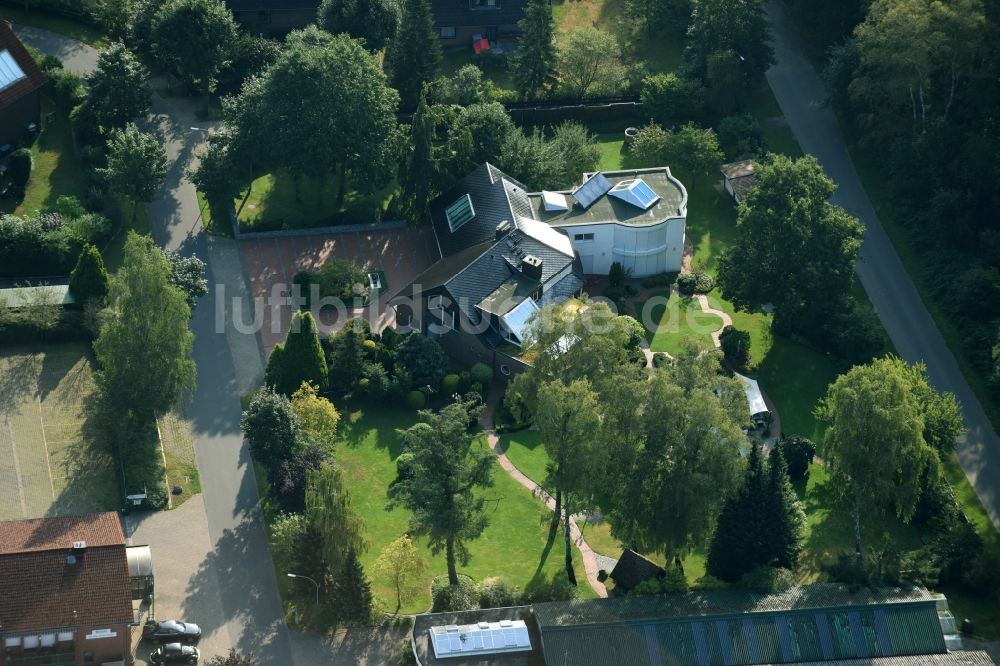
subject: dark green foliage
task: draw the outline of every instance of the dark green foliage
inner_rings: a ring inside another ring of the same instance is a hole
[[[795,583],[793,572],[785,568],[766,566],[761,565],[746,573],[740,580],[740,586],[761,594],[779,594],[790,589]]]
[[[346,33],[355,38],[363,39],[367,48],[374,52],[380,51],[390,43],[395,36],[400,20],[400,4],[394,0],[324,0],[319,7],[317,21],[318,25],[332,34]]]
[[[485,385],[489,385],[493,378],[493,371],[491,367],[483,363],[475,363],[470,370],[470,376],[473,382],[476,382]]]
[[[397,459],[397,478],[389,487],[389,507],[399,504],[411,510],[410,533],[416,536],[427,535],[432,554],[444,551],[450,584],[459,584],[456,562],[467,563],[469,558],[466,542],[478,538],[489,523],[484,498],[474,490],[491,486],[494,461],[493,453],[487,449],[471,449],[473,436],[468,427],[482,411],[482,401],[463,401],[449,404],[437,413],[426,410],[420,412],[420,422],[397,433],[405,446],[406,456]]]
[[[265,385],[253,398],[241,418],[241,429],[248,442],[251,453],[255,460],[269,469],[276,466],[282,461],[290,459],[296,452],[298,448],[297,438],[300,425],[299,419],[292,409],[290,399]]]
[[[478,588],[479,602],[479,608],[500,608],[516,606],[520,603],[520,594],[518,588],[501,578],[497,578],[481,582]]]
[[[129,200],[135,205],[152,201],[156,193],[166,176],[166,152],[155,135],[141,131],[132,123],[127,123],[125,128],[112,130],[108,142],[107,168],[97,170],[113,192]]]
[[[60,68],[49,72],[47,84],[48,92],[58,108],[67,113],[79,104],[84,99],[85,91],[83,80],[78,74]]]
[[[718,168],[724,158],[714,132],[689,123],[672,130],[665,130],[655,123],[641,128],[630,150],[639,161],[650,164],[669,165],[675,173],[679,172],[684,177],[707,173]]]
[[[432,582],[432,607],[431,612],[453,612],[479,609],[478,592],[475,582],[467,576],[461,574],[455,584],[449,584],[447,577],[436,577]]]
[[[305,382],[314,383],[322,393],[329,388],[329,376],[315,321],[309,311],[298,311],[293,315],[290,328],[284,344],[276,346],[269,359],[264,380],[277,392],[289,396]]]
[[[237,652],[235,648],[230,648],[228,655],[217,655],[207,662],[207,666],[257,666],[257,661],[251,657]]]
[[[250,78],[262,72],[276,61],[281,51],[281,42],[262,36],[239,31],[236,39],[231,48],[229,58],[219,73],[216,93],[220,95],[238,94],[244,83]]]
[[[523,592],[521,603],[526,604],[541,603],[553,601],[570,601],[579,597],[579,591],[578,587],[569,583],[562,571],[552,573],[551,579],[542,574],[535,577],[527,584]]]
[[[864,228],[857,219],[827,201],[836,188],[814,157],[795,160],[779,155],[772,155],[756,169],[757,186],[748,193],[739,207],[736,243],[721,257],[718,274],[723,295],[742,310],[755,311],[764,303],[775,305],[774,328],[783,331],[792,331],[827,343],[831,321],[836,321],[836,313],[847,310],[855,262],[861,243]]]
[[[530,0],[524,11],[524,16],[518,23],[521,33],[516,50],[511,60],[511,70],[518,93],[521,97],[529,100],[546,95],[555,87],[557,80],[555,69],[556,58],[555,39],[555,29],[551,5],[548,0]]]
[[[435,79],[440,71],[442,56],[440,42],[436,31],[430,5],[428,0],[403,0],[401,22],[393,44],[389,52],[388,67],[391,72],[391,83],[399,92],[403,106],[413,108],[418,101],[422,85]]]
[[[707,89],[707,103],[715,117],[726,116],[732,114],[745,104],[748,90],[748,84],[744,72],[743,64],[737,51],[729,49],[716,52],[709,55],[707,60],[705,77]]]
[[[395,351],[395,367],[397,380],[401,380],[400,386],[402,390],[420,389],[427,386],[438,388],[450,365],[446,354],[437,341],[427,336],[417,333],[409,333]]]
[[[864,364],[886,352],[882,325],[873,309],[853,298],[848,299],[843,312],[831,313],[829,326],[832,333],[829,342],[830,349],[839,357],[852,364]]]
[[[341,330],[331,335],[328,339],[328,353],[330,388],[340,394],[345,394],[350,392],[364,372],[367,355],[363,345],[371,334],[369,322],[363,318],[356,318],[347,322]]]
[[[707,293],[714,288],[714,281],[710,275],[700,271],[694,272],[681,272],[676,279],[678,290],[681,294],[690,296],[696,293]]]
[[[680,124],[693,121],[699,117],[704,101],[704,91],[699,82],[683,78],[675,73],[660,73],[648,77],[642,80],[641,97],[644,114],[655,122],[669,129]]]
[[[801,549],[806,517],[788,479],[787,466],[780,454],[773,454],[770,463],[766,465],[760,447],[754,442],[747,464],[742,485],[733,497],[724,504],[712,539],[707,562],[708,573],[726,582],[735,582],[756,568],[775,566],[794,569]]]
[[[649,36],[658,35],[659,31],[665,31],[675,38],[684,34],[689,23],[692,6],[692,0],[625,0],[625,16],[630,20],[636,22]]]
[[[620,262],[615,261],[611,265],[608,276],[608,281],[610,289],[618,289],[622,288],[627,277],[627,273]]]
[[[305,495],[309,473],[318,470],[329,461],[330,456],[323,447],[308,443],[303,446],[296,445],[290,455],[272,462],[268,468],[268,477],[271,491],[284,511],[293,512],[302,512],[305,505]]]
[[[85,244],[102,245],[110,238],[113,228],[109,220],[101,215],[88,214],[76,219],[68,219],[57,213],[36,213],[24,219],[13,215],[0,215],[0,276],[8,277],[67,274],[73,269]]]
[[[774,447],[774,452],[779,452],[787,463],[789,479],[793,481],[801,481],[807,479],[809,467],[813,460],[816,452],[816,445],[808,439],[799,435],[791,435],[780,438]]]
[[[730,325],[724,327],[720,334],[719,339],[721,348],[727,359],[732,365],[738,369],[744,368],[749,364],[750,358],[750,350],[751,340],[749,332],[737,329]]]
[[[205,96],[214,89],[218,75],[228,58],[238,32],[233,16],[222,0],[168,0],[158,9],[152,22],[152,44],[158,65],[196,86]]]
[[[187,176],[199,191],[203,193],[209,202],[216,205],[230,203],[240,187],[240,171],[234,162],[227,135],[213,134],[207,138],[208,148],[201,154],[198,168],[188,172]]]
[[[338,619],[349,624],[369,625],[373,618],[373,595],[370,582],[357,556],[355,548],[349,548],[342,569],[336,579],[334,594],[336,598]]]
[[[19,148],[12,153],[8,159],[8,164],[7,175],[10,179],[16,191],[23,194],[30,179],[33,166],[33,156],[29,148]]]
[[[109,278],[102,257],[95,246],[88,244],[84,248],[80,255],[76,265],[70,276],[69,289],[76,303],[82,306],[91,299],[103,303],[107,295],[109,286]]]
[[[319,286],[319,296],[324,297],[332,297],[340,299],[349,305],[355,297],[364,297],[368,291],[367,275],[363,269],[352,261],[336,258],[330,258],[322,266],[316,276],[316,282]]]
[[[425,224],[429,222],[429,212],[427,206],[431,196],[433,179],[437,168],[434,157],[434,145],[436,121],[427,104],[426,95],[422,93],[415,113],[412,119],[410,149],[402,175],[403,185],[402,199],[412,221],[418,224]]]
[[[743,57],[744,77],[749,80],[761,77],[774,60],[770,30],[764,11],[762,0],[694,0],[689,28],[685,58],[692,69],[701,76],[705,75],[709,58],[713,54],[731,50]]]
[[[96,69],[86,77],[87,94],[84,103],[88,115],[96,126],[105,130],[122,129],[131,121],[145,116],[151,106],[151,89],[147,81],[149,72],[136,56],[124,44],[114,43],[100,53]]]
[[[407,393],[405,399],[405,403],[409,408],[417,410],[423,409],[427,403],[426,395],[422,391],[416,390],[412,390]]]
[[[747,112],[725,117],[719,123],[717,133],[720,146],[728,160],[740,160],[759,156],[765,152],[765,144],[763,134],[759,123],[755,116]]]
[[[441,385],[441,391],[442,395],[447,396],[455,395],[458,390],[460,380],[460,376],[456,374],[448,374],[443,379]]]

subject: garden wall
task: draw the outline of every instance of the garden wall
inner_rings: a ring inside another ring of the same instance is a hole
[[[333,234],[403,229],[408,225],[406,220],[396,220],[362,224],[349,224],[297,229],[286,229],[266,231],[242,231],[235,209],[233,205],[229,210],[229,214],[232,231],[235,239],[242,239],[246,240]]]

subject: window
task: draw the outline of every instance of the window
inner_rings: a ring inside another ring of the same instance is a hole
[[[474,10],[485,9],[501,9],[501,0],[469,0],[469,8]]]
[[[456,27],[441,27],[439,33],[440,38],[445,39],[454,39],[456,36]]]
[[[445,212],[451,233],[454,232],[460,228],[475,217],[475,211],[469,194],[465,194],[447,208]]]
[[[590,241],[594,240],[594,233],[578,233],[574,235],[574,241]]]

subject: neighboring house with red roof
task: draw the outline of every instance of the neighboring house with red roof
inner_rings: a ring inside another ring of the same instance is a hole
[[[2,664],[11,666],[40,664],[126,666],[133,664],[131,652],[131,630],[134,620],[125,535],[117,512],[78,516],[45,518],[0,522],[0,644],[3,650]]]
[[[16,145],[25,135],[30,124],[38,125],[40,117],[40,91],[46,80],[45,75],[17,37],[7,21],[0,19],[0,146],[7,144]]]

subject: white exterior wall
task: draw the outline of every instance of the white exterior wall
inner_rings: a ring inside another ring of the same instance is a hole
[[[614,261],[620,262],[623,267],[632,271],[632,277],[639,278],[666,272],[679,272],[681,268],[686,224],[684,218],[671,218],[659,224],[650,226],[630,226],[612,223],[585,225],[573,225],[565,228],[574,247],[581,257],[584,273],[598,275],[607,275]],[[575,240],[579,234],[594,234],[594,240]]]

